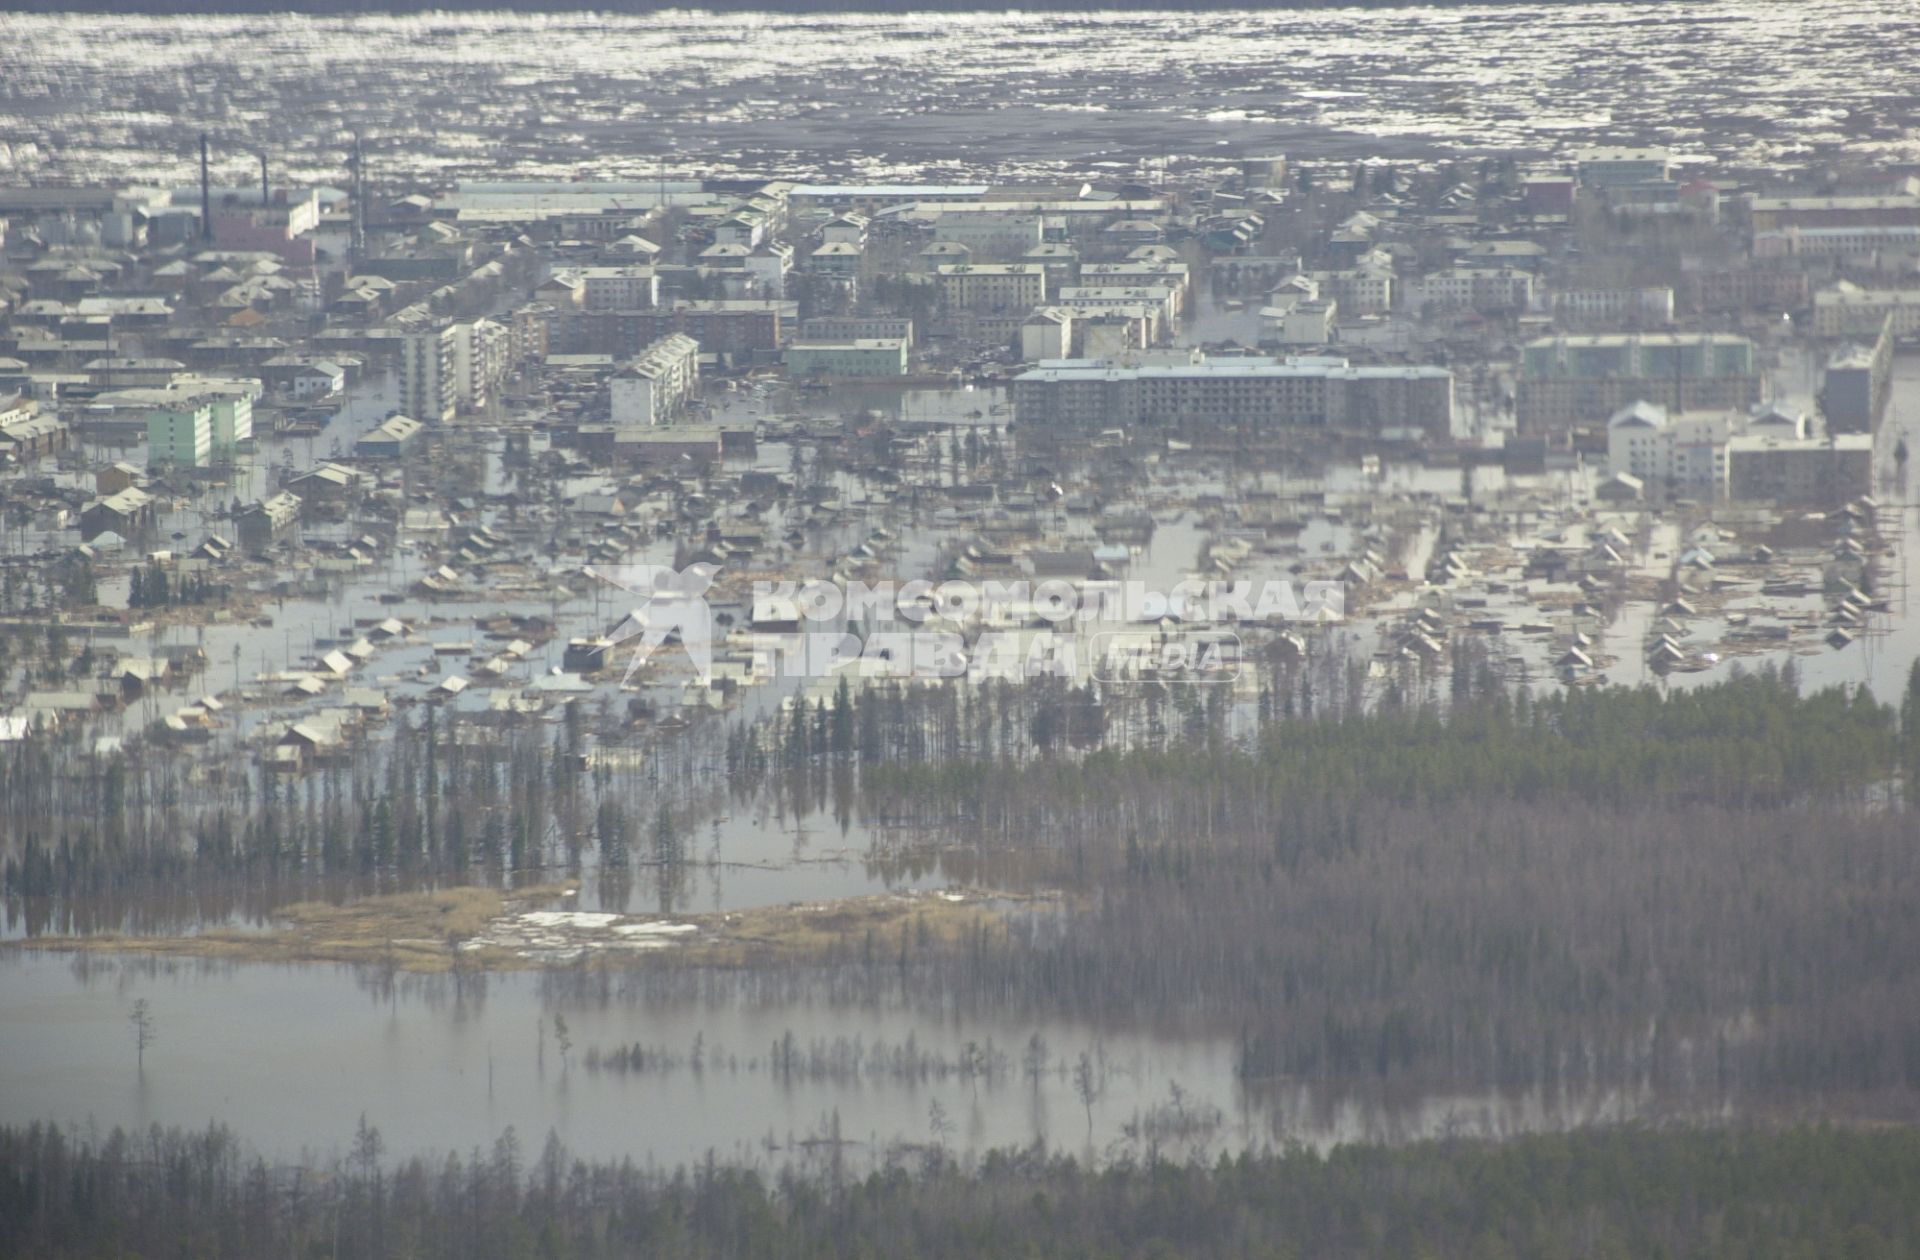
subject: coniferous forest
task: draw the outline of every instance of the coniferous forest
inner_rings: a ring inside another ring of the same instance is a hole
[[[1098,1169],[1040,1150],[998,1152],[964,1169],[933,1153],[920,1164],[848,1179],[780,1177],[714,1163],[665,1174],[622,1163],[580,1162],[551,1137],[536,1154],[509,1130],[488,1150],[387,1162],[378,1130],[363,1122],[347,1151],[322,1170],[279,1170],[254,1157],[224,1128],[81,1138],[44,1127],[0,1130],[0,1254],[59,1260],[109,1256],[290,1257],[518,1260],[643,1256],[658,1260],[794,1260],[1134,1258],[1459,1257],[1699,1257],[1703,1260],[1892,1260],[1919,1247],[1920,1137],[1913,1129],[1626,1129],[1528,1137],[1497,1143],[1447,1140],[1397,1149],[1354,1145],[1324,1156],[1299,1149],[1185,1164],[1150,1157]]]

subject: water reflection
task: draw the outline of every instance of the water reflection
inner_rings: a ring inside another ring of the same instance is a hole
[[[1401,1140],[1455,1133],[1499,1135],[1652,1115],[1657,1100],[1637,1092],[1396,1096],[1293,1083],[1241,1087],[1232,1038],[1097,1030],[1086,1025],[793,1000],[759,1001],[711,993],[701,1000],[558,1000],[555,986],[536,974],[417,976],[348,969],[11,954],[0,960],[0,1122],[51,1121],[85,1127],[229,1123],[273,1159],[340,1149],[361,1113],[380,1126],[392,1151],[467,1150],[513,1126],[526,1141],[554,1131],[580,1155],[672,1165],[714,1155],[766,1164],[805,1162],[829,1148],[857,1164],[936,1144],[956,1156],[1034,1142],[1108,1158],[1152,1150],[1177,1157],[1295,1142],[1321,1147],[1360,1139]],[[144,997],[158,1032],[140,1071],[128,1011]]]

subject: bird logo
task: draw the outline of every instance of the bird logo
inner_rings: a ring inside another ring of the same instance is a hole
[[[712,669],[712,614],[705,597],[719,572],[718,566],[698,561],[681,569],[653,564],[588,567],[587,574],[639,597],[640,601],[608,636],[613,647],[630,642],[634,645],[622,682],[628,683],[656,650],[677,638],[702,682],[710,682]]]

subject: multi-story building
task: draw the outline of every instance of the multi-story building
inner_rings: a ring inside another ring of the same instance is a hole
[[[934,223],[935,241],[962,244],[969,250],[969,257],[986,262],[1008,262],[1018,260],[1043,242],[1043,221],[1038,215],[981,213],[977,214],[941,215]]]
[[[1920,196],[1903,194],[1886,196],[1754,197],[1749,203],[1750,226],[1757,235],[1793,228],[1812,229],[1888,226],[1920,227]]]
[[[866,246],[870,219],[856,210],[830,218],[820,229],[820,236],[823,244],[849,244],[861,248]]]
[[[1602,334],[1547,337],[1524,346],[1517,390],[1517,421],[1521,433],[1560,432],[1602,424],[1612,415],[1635,402],[1646,401],[1674,411],[1748,410],[1762,400],[1763,384],[1752,341],[1733,334]]]
[[[699,390],[699,345],[693,338],[675,332],[655,342],[613,376],[610,387],[612,421],[615,426],[654,426],[669,421]]]
[[[1856,225],[1828,227],[1788,227],[1754,234],[1753,254],[1756,259],[1789,258],[1871,258],[1883,255],[1912,255],[1920,252],[1920,225]]]
[[[1804,415],[1771,408],[1752,415],[1734,410],[1671,414],[1664,408],[1643,402],[1624,408],[1608,422],[1609,472],[1635,477],[1660,494],[1714,500],[1725,498],[1804,504],[1838,503],[1869,491],[1871,485],[1873,435],[1815,431]]]
[[[1073,333],[1074,316],[1070,310],[1056,307],[1044,307],[1035,310],[1022,324],[1019,338],[1021,359],[1026,362],[1069,358],[1071,354],[1074,340]]]
[[[1211,359],[1192,352],[1155,362],[1080,360],[1047,364],[1016,377],[1012,383],[1016,418],[1021,425],[1098,429],[1120,425],[1178,426],[1185,425],[1323,427],[1378,434],[1391,430],[1420,430],[1434,436],[1450,432],[1453,401],[1452,374],[1440,367],[1355,367],[1336,357],[1289,358],[1239,357]]]
[[[1464,311],[1487,313],[1523,311],[1533,304],[1534,278],[1530,272],[1511,267],[1489,268],[1460,267],[1435,271],[1413,283],[1408,302],[1413,310]]]
[[[1884,322],[1880,335],[1871,346],[1853,346],[1837,351],[1827,363],[1820,391],[1821,408],[1830,432],[1867,433],[1877,431],[1890,397],[1894,347],[1891,315]]]
[[[556,270],[555,280],[578,282],[581,287],[581,305],[594,310],[641,310],[656,307],[659,301],[659,278],[654,266],[635,264],[616,266],[597,266]]]
[[[1046,267],[1034,264],[965,264],[940,265],[936,272],[941,300],[950,311],[1009,311],[1041,304],[1047,300]]]
[[[1126,261],[1086,264],[1079,269],[1077,285],[1082,288],[1156,288],[1172,290],[1173,295],[1171,317],[1177,319],[1184,316],[1190,288],[1189,268],[1184,262],[1158,259],[1131,259]]]
[[[450,421],[456,413],[457,401],[453,385],[455,333],[451,325],[437,329],[408,332],[401,336],[400,406],[404,412],[429,424]]]
[[[1571,155],[1580,185],[1597,188],[1609,188],[1668,181],[1672,174],[1672,159],[1668,149],[1655,147],[1644,148],[1604,147],[1577,148]]]
[[[787,349],[787,366],[790,376],[799,379],[815,377],[884,377],[905,375],[908,369],[908,343],[902,338],[859,338],[839,340],[797,340]]]
[[[1663,407],[1641,401],[1616,413],[1608,422],[1608,472],[1629,475],[1666,494],[1715,498],[1723,497],[1727,484],[1727,442],[1736,430],[1736,413],[1721,411],[1671,414]]]
[[[806,319],[800,326],[800,337],[807,340],[828,341],[870,338],[893,338],[903,340],[911,347],[914,338],[912,318],[877,316],[866,317],[852,316],[820,316]]]
[[[457,321],[436,329],[409,331],[401,336],[401,411],[429,423],[447,422],[462,412],[470,413],[485,409],[510,366],[511,333],[499,323],[485,318],[471,321]]]
[[[1905,338],[1920,335],[1920,288],[1899,290],[1891,289],[1868,290],[1846,282],[1814,295],[1813,333],[1821,337],[1876,337],[1889,320],[1894,338]]]
[[[1267,308],[1262,311],[1263,333],[1283,346],[1321,346],[1333,341],[1336,334],[1337,304],[1328,300],[1304,299],[1284,308]]]
[[[1308,273],[1319,287],[1320,296],[1334,301],[1344,311],[1352,315],[1384,314],[1394,305],[1397,282],[1390,254],[1376,249],[1361,255],[1351,267],[1332,270],[1319,270]]]
[[[1670,287],[1652,287],[1636,289],[1568,289],[1552,293],[1551,306],[1555,317],[1566,322],[1597,321],[1617,322],[1628,321],[1660,325],[1671,324],[1675,313],[1675,293]]]
[[[212,399],[207,395],[186,391],[152,391],[174,393],[174,397],[165,401],[158,400],[147,416],[148,459],[150,466],[158,468],[191,469],[204,467],[210,463],[213,444]]]
[[[1142,307],[1154,312],[1153,342],[1169,338],[1177,325],[1176,312],[1178,308],[1179,290],[1165,286],[1137,287],[1093,287],[1083,286],[1064,286],[1057,295],[1057,303],[1062,306],[1091,310],[1124,307],[1129,308]]]
[[[261,383],[255,379],[195,377],[181,383],[209,399],[211,426],[211,457],[214,462],[230,462],[239,452],[251,448],[253,437],[253,404],[262,392]]]
[[[706,352],[734,356],[770,355],[784,345],[788,324],[797,308],[795,302],[754,299],[681,300],[666,308],[649,311],[560,312],[555,314],[549,343],[569,354],[607,354],[623,357],[639,354],[649,344],[678,331],[694,338]]]
[[[793,247],[783,242],[771,241],[759,244],[742,262],[743,269],[753,280],[758,293],[773,298],[782,298],[786,291],[786,280],[793,267]]]
[[[1836,506],[1872,491],[1875,438],[1869,433],[1829,434],[1825,436],[1786,438],[1748,434],[1729,439],[1727,451],[1729,494],[1733,499]]]
[[[1724,268],[1709,263],[1684,270],[1680,295],[1689,309],[1707,314],[1757,309],[1792,311],[1806,306],[1810,289],[1808,277],[1804,271],[1774,267],[1746,267]]]

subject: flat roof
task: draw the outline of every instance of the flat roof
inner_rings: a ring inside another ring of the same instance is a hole
[[[1385,366],[1351,366],[1343,361],[1295,362],[1243,358],[1214,360],[1196,364],[1153,364],[1130,367],[1101,363],[1063,363],[1031,370],[1013,379],[1017,381],[1053,382],[1140,379],[1301,379],[1324,378],[1359,379],[1452,379],[1449,369],[1431,365]]]
[[[908,200],[928,196],[957,196],[980,197],[991,191],[991,185],[982,184],[960,185],[875,184],[860,185],[796,184],[788,192],[795,197],[897,197]]]

